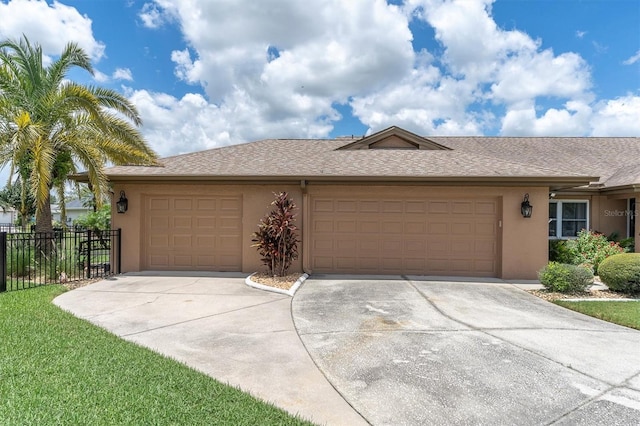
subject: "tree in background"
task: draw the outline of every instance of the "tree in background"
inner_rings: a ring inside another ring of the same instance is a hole
[[[109,89],[79,84],[69,80],[67,76],[72,68],[77,67],[93,74],[93,68],[86,52],[75,43],[69,43],[58,58],[49,65],[44,67],[41,45],[30,43],[25,36],[18,41],[8,40],[0,42],[0,166],[11,165],[11,176],[16,173],[23,178],[26,190],[35,199],[37,232],[52,233],[51,191],[55,190],[61,203],[64,204],[64,190],[71,174],[77,173],[79,168],[85,169],[97,203],[108,190],[108,182],[103,169],[109,164],[120,165],[127,164],[154,165],[157,156],[148,146],[137,128],[142,123],[135,106],[117,92]]]
[[[4,189],[0,190],[0,205],[3,209],[12,208],[19,213],[19,226],[26,226],[29,222],[30,218],[35,214],[35,200],[32,195],[28,192],[20,179],[17,179],[16,181],[7,185]]]

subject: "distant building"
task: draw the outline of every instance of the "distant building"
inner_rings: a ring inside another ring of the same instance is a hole
[[[77,199],[66,202],[66,225],[71,226],[74,220],[83,215],[89,213],[93,211],[91,207],[87,207],[83,206],[82,201]],[[59,204],[52,204],[51,207],[53,220],[56,222],[61,222],[61,213]]]

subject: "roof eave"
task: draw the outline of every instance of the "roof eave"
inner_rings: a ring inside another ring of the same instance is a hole
[[[591,182],[598,181],[598,176],[562,176],[558,177],[540,176],[353,176],[309,175],[254,175],[250,176],[236,175],[153,175],[124,175],[118,174],[107,176],[113,182],[138,182],[143,181],[147,182],[170,181],[187,182],[191,181],[198,182],[206,181],[215,182],[222,182],[263,183],[267,181],[272,182],[295,182],[304,181],[308,183],[364,183],[368,182],[381,183],[421,183],[478,185],[499,183],[508,186],[512,185],[521,186],[533,184],[542,186],[563,187],[569,188],[587,185]],[[79,182],[86,182],[86,175],[74,175],[73,179]]]

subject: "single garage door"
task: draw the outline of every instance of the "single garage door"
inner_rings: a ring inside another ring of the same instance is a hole
[[[310,263],[314,273],[399,274],[469,276],[479,276],[494,277],[498,275],[498,199],[435,199],[397,200],[312,198]]]
[[[146,217],[144,245],[142,249],[145,270],[198,270],[221,271],[240,271],[242,267],[241,239],[242,235],[242,200],[240,196],[146,196],[144,219]]]

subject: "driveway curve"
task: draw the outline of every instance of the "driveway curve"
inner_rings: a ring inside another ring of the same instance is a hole
[[[292,302],[292,314],[299,335],[315,362],[333,385],[362,416],[374,425],[470,424],[569,425],[622,425],[639,424],[640,414],[640,332],[581,315],[544,301],[508,283],[429,281],[408,278],[359,280],[352,277],[311,276],[297,293]]]

